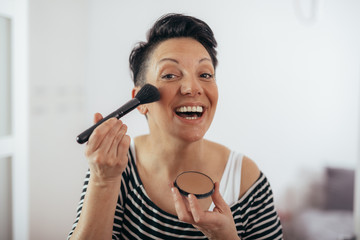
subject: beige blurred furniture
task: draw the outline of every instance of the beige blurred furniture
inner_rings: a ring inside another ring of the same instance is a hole
[[[354,193],[355,171],[351,169],[347,169],[326,167],[320,177],[314,177],[312,182],[307,182],[305,196],[302,196],[302,204],[295,211],[291,213],[291,216],[283,220],[284,231],[286,239],[293,240],[347,240],[354,239],[354,217],[353,212],[354,206]],[[305,173],[304,178],[310,179]]]

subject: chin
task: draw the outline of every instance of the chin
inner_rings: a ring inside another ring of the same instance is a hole
[[[188,137],[185,139],[184,140],[190,143],[199,141],[203,139],[203,136],[199,137],[200,136],[190,136],[192,137]]]
[[[193,131],[185,131],[178,134],[180,135],[179,137],[185,141],[190,143],[192,142],[196,142],[203,139],[205,134],[205,132]]]

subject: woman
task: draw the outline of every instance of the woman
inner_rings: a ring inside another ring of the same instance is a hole
[[[159,89],[161,96],[160,101],[139,106],[138,110],[147,118],[150,131],[148,135],[136,137],[132,142],[126,134],[127,128],[120,120],[110,119],[98,127],[91,136],[86,147],[86,153],[90,169],[87,175],[76,221],[69,235],[71,239],[222,239],[282,239],[281,225],[273,203],[272,191],[267,180],[252,160],[219,144],[203,139],[205,134],[210,126],[214,116],[218,99],[218,93],[215,75],[217,61],[215,48],[217,44],[212,31],[206,23],[193,17],[177,14],[170,14],[159,19],[148,33],[148,41],[137,45],[130,55],[130,65],[135,86],[132,93],[133,97],[145,83],[150,83]],[[171,184],[182,171],[194,170],[205,173],[213,179],[215,183],[215,190],[211,197],[201,201],[191,194],[183,198],[177,189]],[[98,112],[93,119],[97,122],[103,118]]]

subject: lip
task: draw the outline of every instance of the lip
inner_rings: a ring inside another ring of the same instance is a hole
[[[203,103],[197,102],[193,102],[189,103],[185,103],[179,104],[173,108],[174,112],[177,108],[184,106],[200,106],[204,108],[202,109],[206,109],[207,108]]]
[[[184,103],[180,104],[173,108],[173,113],[176,117],[178,119],[185,123],[190,124],[197,124],[202,121],[207,113],[208,109],[209,108],[202,103],[196,102],[190,102],[192,103],[187,102],[189,103]],[[176,114],[176,109],[183,106],[200,106],[203,108],[203,112],[201,116],[196,119],[189,119],[183,118]]]

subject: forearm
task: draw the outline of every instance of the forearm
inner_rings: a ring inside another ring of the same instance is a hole
[[[71,238],[72,239],[112,239],[112,234],[113,224],[116,206],[121,184],[120,180],[112,182],[104,183],[99,183],[90,177],[89,182],[82,209],[80,218],[78,223]]]

